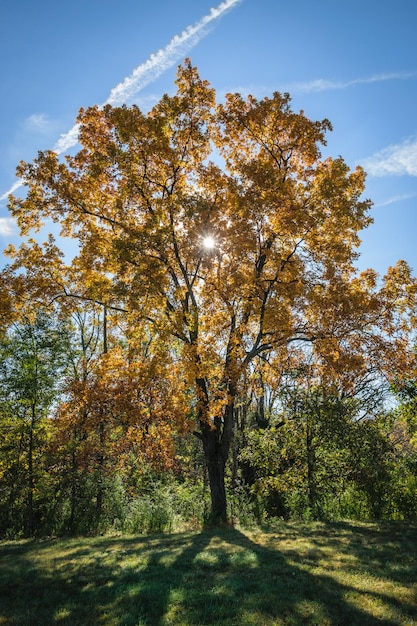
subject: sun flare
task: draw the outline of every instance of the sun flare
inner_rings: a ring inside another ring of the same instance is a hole
[[[211,236],[209,235],[203,238],[203,247],[208,250],[210,250],[214,248],[216,243],[214,238]]]

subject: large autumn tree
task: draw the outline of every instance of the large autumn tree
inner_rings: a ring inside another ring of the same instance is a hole
[[[32,241],[11,252],[16,267],[25,265],[30,275],[30,288],[38,294],[66,294],[99,302],[124,314],[130,340],[146,332],[166,344],[190,390],[188,400],[196,434],[202,442],[210,483],[213,519],[226,520],[225,468],[233,436],[235,406],[244,382],[261,361],[278,370],[286,360],[302,358],[304,345],[315,357],[322,377],[338,376],[341,385],[351,385],[356,372],[363,372],[372,360],[381,359],[400,337],[392,335],[398,322],[391,305],[401,296],[398,285],[410,277],[404,264],[393,270],[379,291],[373,270],[357,275],[354,265],[359,243],[358,232],[370,223],[370,202],[362,199],[365,175],[360,167],[351,172],[342,158],[322,160],[320,150],[331,124],[326,120],[316,122],[291,110],[289,94],[276,93],[262,100],[230,93],[222,103],[216,103],[215,92],[188,60],[178,70],[176,94],[163,97],[146,115],[137,107],[92,107],[79,113],[80,151],[61,162],[53,151],[41,152],[32,164],[21,163],[17,173],[28,187],[26,198],[11,198],[10,207],[25,236],[49,219],[61,225],[61,235],[77,240],[77,253],[67,266],[51,240],[43,247]]]

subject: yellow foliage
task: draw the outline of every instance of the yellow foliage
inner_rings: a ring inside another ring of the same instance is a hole
[[[26,199],[12,198],[10,207],[24,235],[37,230],[50,219],[61,225],[62,235],[76,239],[79,252],[67,263],[51,238],[43,247],[31,239],[17,250],[9,249],[15,272],[25,271],[24,296],[34,302],[71,296],[116,310],[130,342],[148,332],[164,347],[156,357],[126,359],[124,351],[112,350],[97,362],[93,378],[83,388],[73,387],[74,399],[93,425],[100,422],[103,412],[125,431],[126,437],[140,447],[151,427],[166,435],[185,428],[185,416],[192,413],[203,423],[223,423],[226,432],[235,397],[263,358],[269,362],[277,385],[284,367],[310,347],[322,376],[348,386],[369,367],[390,368],[395,350],[403,350],[396,363],[406,363],[406,334],[416,323],[416,283],[405,263],[390,269],[381,288],[372,269],[358,275],[355,266],[360,231],[370,225],[370,201],[362,199],[366,175],[360,167],[351,172],[342,158],[321,160],[320,148],[331,125],[327,120],[313,121],[291,110],[289,95],[276,93],[261,100],[229,93],[222,104],[216,104],[214,91],[188,60],[178,70],[176,94],[164,96],[147,115],[135,107],[93,107],[79,112],[81,151],[61,162],[53,152],[42,152],[32,164],[20,164],[19,173],[29,190]],[[208,234],[216,244],[208,250],[202,242]],[[10,315],[6,294],[4,316]],[[80,413],[72,408],[72,420]]]

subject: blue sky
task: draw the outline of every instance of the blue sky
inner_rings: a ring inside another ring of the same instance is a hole
[[[417,47],[415,43],[416,6],[414,0],[398,0],[394,3],[377,0],[352,0],[348,2],[297,0],[286,2],[279,0],[163,0],[73,0],[64,3],[53,0],[19,0],[1,3],[0,74],[3,96],[0,101],[0,250],[18,241],[18,232],[7,212],[7,194],[16,183],[15,169],[20,159],[31,161],[41,149],[53,148],[63,153],[75,143],[74,121],[79,108],[107,102],[134,104],[146,110],[166,92],[173,92],[176,67],[187,55],[220,94],[237,91],[263,97],[275,91],[290,91],[294,110],[303,109],[310,119],[328,118],[334,126],[323,155],[342,156],[351,168],[361,163],[368,173],[366,196],[374,200],[374,224],[362,233],[360,268],[373,267],[381,274],[399,258],[405,259],[417,274],[417,247],[415,243],[417,220]]]

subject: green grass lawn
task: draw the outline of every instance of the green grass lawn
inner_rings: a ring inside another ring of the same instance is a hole
[[[402,524],[367,524],[346,522],[334,524],[283,524],[272,530],[242,530],[230,528],[169,535],[0,542],[0,624],[61,625],[198,625],[206,624],[267,626],[316,624],[320,626],[417,625],[417,526]]]

